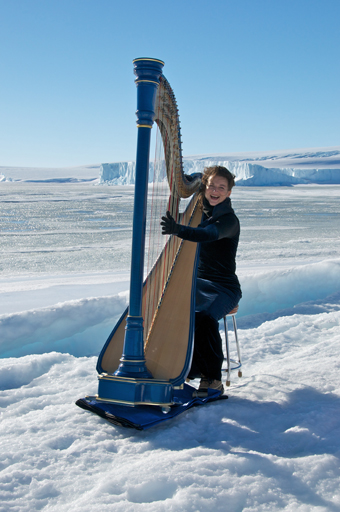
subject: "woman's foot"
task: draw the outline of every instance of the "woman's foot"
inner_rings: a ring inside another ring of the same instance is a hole
[[[193,393],[193,396],[196,397],[204,398],[208,396],[208,388],[211,389],[221,391],[222,395],[224,391],[223,383],[219,380],[208,379],[207,377],[203,376],[202,376],[198,390]]]

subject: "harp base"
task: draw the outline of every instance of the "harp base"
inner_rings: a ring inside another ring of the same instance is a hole
[[[194,388],[184,383],[183,389],[175,391],[174,396],[175,404],[168,407],[164,406],[156,407],[145,404],[132,407],[125,404],[113,403],[107,400],[99,400],[98,397],[90,396],[77,400],[76,405],[83,409],[96,414],[110,423],[114,425],[141,430],[147,429],[170,420],[191,408],[195,406],[201,406],[212,402],[228,399],[227,395],[224,395],[219,391],[208,389],[208,397],[204,398],[193,397]]]
[[[121,377],[104,373],[98,376],[99,382],[97,400],[132,406],[144,404],[151,405],[166,406],[174,404],[173,395],[173,386],[170,382],[153,379]]]

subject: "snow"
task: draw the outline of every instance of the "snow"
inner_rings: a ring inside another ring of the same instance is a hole
[[[62,168],[47,168],[25,167],[14,167],[0,166],[0,181],[11,181],[38,182],[54,183],[55,182],[65,183],[94,182],[98,181],[98,177],[100,166],[99,164]]]
[[[77,256],[87,250],[93,230],[93,212],[98,212],[97,222],[107,229],[107,211],[123,211],[128,220],[118,220],[122,232],[131,234],[125,199],[131,200],[129,191],[104,195],[100,185],[92,187],[90,183],[52,183],[47,201],[53,218],[60,218],[75,196],[93,207],[91,224],[75,204],[71,212],[84,241],[77,240],[79,251],[73,253],[73,270],[66,249],[58,271],[49,259],[56,251],[50,239],[47,252],[40,252],[41,239],[36,236],[24,255],[33,265],[29,272],[23,263],[15,265],[15,273],[3,265],[12,249],[33,227],[14,223],[1,233],[0,312],[0,447],[0,511],[146,511],[274,511],[340,511],[339,463],[340,405],[340,251],[338,236],[340,186],[306,186],[271,188],[243,188],[233,191],[233,205],[240,217],[242,227],[238,268],[243,294],[237,319],[243,359],[243,377],[232,374],[228,400],[187,411],[175,419],[143,432],[115,427],[96,416],[77,408],[74,403],[78,398],[97,393],[96,356],[128,301],[128,272],[125,267],[103,267],[101,242],[94,240],[97,260],[91,259],[92,270]],[[47,217],[41,185],[3,182],[0,186],[0,205],[4,216],[14,203],[16,216],[24,215],[26,200],[34,219],[35,230],[51,234],[59,229]],[[62,225],[56,243],[64,244],[70,233]],[[129,243],[124,238],[117,240],[122,252],[129,253]],[[20,187],[20,203],[13,200],[15,187]],[[35,203],[30,194],[35,189]]]

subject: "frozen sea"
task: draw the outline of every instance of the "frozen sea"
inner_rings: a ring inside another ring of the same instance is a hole
[[[300,185],[292,187],[234,187],[231,200],[241,223],[241,235],[237,263],[243,294],[237,319],[243,358],[243,378],[232,377],[228,400],[191,410],[160,426],[141,432],[115,427],[75,406],[76,399],[97,392],[96,357],[116,321],[126,307],[128,298],[133,199],[133,186],[107,186],[92,183],[37,183],[6,181],[0,183],[1,230],[0,235],[0,404],[1,408],[0,511],[178,511],[340,511],[340,357],[340,185]]]

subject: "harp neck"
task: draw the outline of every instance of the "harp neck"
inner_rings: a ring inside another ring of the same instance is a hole
[[[135,82],[137,86],[137,124],[138,130],[136,164],[136,177],[134,201],[133,232],[130,283],[130,297],[129,314],[127,321],[123,352],[120,365],[114,375],[126,377],[149,377],[150,375],[146,367],[144,353],[142,305],[142,294],[144,261],[145,239],[146,209],[151,131],[155,116],[155,107],[156,95],[164,62],[154,59],[134,59]]]

